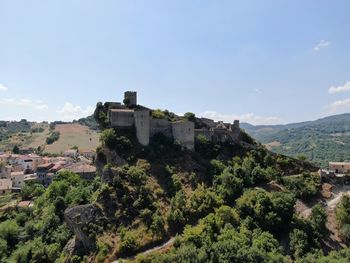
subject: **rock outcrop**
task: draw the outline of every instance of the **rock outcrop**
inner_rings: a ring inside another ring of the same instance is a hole
[[[97,225],[101,225],[101,223],[104,219],[101,209],[95,204],[89,204],[85,205],[81,205],[66,210],[64,214],[65,220],[68,226],[74,233],[76,237],[76,242],[82,244],[85,251],[90,251],[95,249],[95,244],[94,237],[96,233],[94,226]]]

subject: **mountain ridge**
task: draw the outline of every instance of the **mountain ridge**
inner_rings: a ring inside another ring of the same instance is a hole
[[[275,152],[295,157],[299,155],[304,155],[313,162],[324,167],[330,161],[341,161],[350,159],[348,151],[350,144],[350,112],[341,114],[329,116],[312,121],[308,121],[297,123],[293,123],[282,125],[252,125],[248,123],[241,123],[241,127],[253,137],[262,143],[268,146],[269,149]]]

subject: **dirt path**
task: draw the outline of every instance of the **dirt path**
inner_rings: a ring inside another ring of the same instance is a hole
[[[174,244],[175,238],[173,237],[166,242],[160,245],[153,248],[147,250],[138,254],[133,257],[123,259],[119,259],[113,262],[114,263],[121,263],[126,261],[136,259],[134,258],[141,255],[145,255],[150,254],[154,252],[163,250],[168,248]]]

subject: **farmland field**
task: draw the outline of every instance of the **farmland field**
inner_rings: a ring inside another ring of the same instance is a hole
[[[91,130],[86,126],[78,124],[58,124],[54,129],[60,133],[59,140],[50,145],[46,145],[44,151],[50,153],[59,154],[73,147],[77,147],[81,151],[88,151],[95,150],[99,143],[99,136],[97,132]]]

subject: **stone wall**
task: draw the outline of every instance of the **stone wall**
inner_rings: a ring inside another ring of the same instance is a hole
[[[109,117],[110,125],[113,127],[132,127],[134,124],[134,111],[132,110],[126,110],[113,109],[109,110]]]
[[[157,133],[161,133],[168,137],[172,138],[172,130],[171,123],[166,119],[155,119],[151,118],[150,123],[150,137],[152,137]]]
[[[216,125],[214,121],[214,120],[206,118],[200,118],[200,121],[208,127],[211,128],[215,127]]]
[[[190,121],[180,121],[178,122],[173,122],[172,125],[172,132],[174,140],[178,142],[182,145],[191,150],[194,149],[194,123]]]
[[[136,135],[138,140],[140,144],[145,145],[145,146],[149,144],[150,134],[150,111],[148,110],[142,110],[138,111],[134,111],[134,122],[136,130]]]

